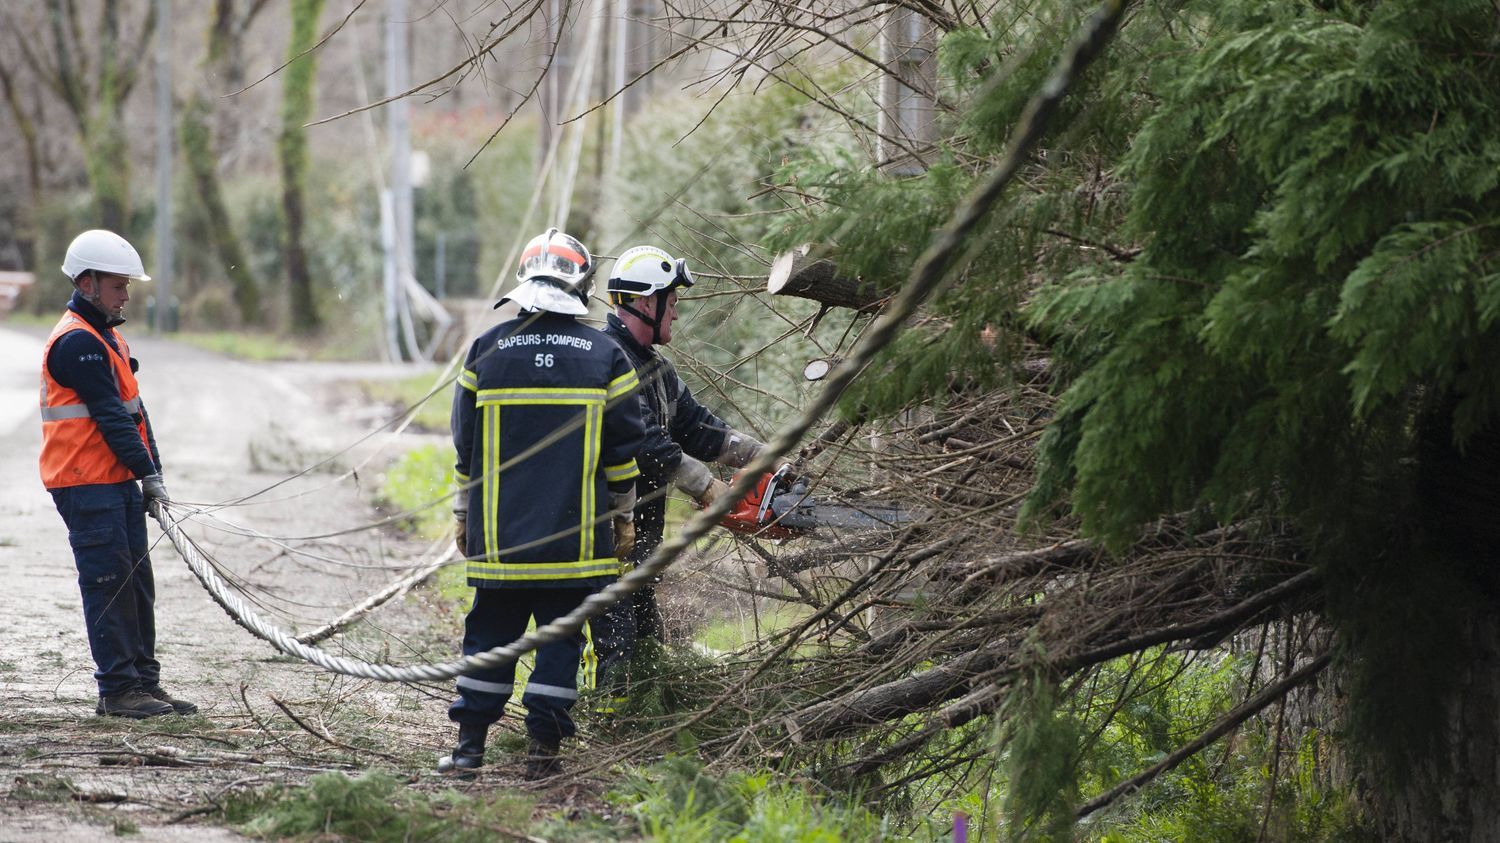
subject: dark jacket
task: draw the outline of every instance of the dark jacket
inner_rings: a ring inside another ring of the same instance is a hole
[[[635,372],[624,352],[602,333],[567,316],[543,313],[504,322],[480,336],[470,348],[455,393],[452,422],[458,480],[469,485],[467,543],[469,584],[478,587],[596,587],[612,581],[618,571],[609,508],[610,491],[628,493],[638,473],[636,458],[644,436]]]
[[[640,378],[642,414],[646,429],[645,442],[638,456],[641,477],[637,480],[636,545],[629,559],[636,562],[643,560],[662,542],[665,525],[665,494],[655,494],[669,485],[680,466],[684,454],[705,462],[717,461],[733,428],[696,401],[691,392],[682,382],[672,363],[652,348],[639,344],[616,315],[609,314],[606,332],[628,355]]]
[[[152,427],[143,402],[138,417],[126,411],[107,354],[121,354],[110,336],[108,318],[76,290],[68,305],[69,309],[85,320],[106,338],[104,342],[82,329],[73,330],[54,342],[46,362],[50,374],[60,384],[77,392],[89,409],[90,417],[97,425],[106,443],[122,463],[138,478],[161,472],[161,464]],[[136,424],[144,418],[150,450],[143,444]],[[136,372],[140,366],[134,357],[129,359],[131,370]]]

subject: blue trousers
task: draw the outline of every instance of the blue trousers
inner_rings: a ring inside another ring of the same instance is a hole
[[[148,548],[144,506],[141,491],[134,481],[111,484],[87,485],[50,490],[57,508],[67,526],[78,575],[88,639],[96,670],[94,674],[101,696],[111,696],[133,688],[153,689],[159,686],[160,665],[155,658],[154,579]]]
[[[627,671],[638,640],[644,638],[662,640],[663,624],[654,585],[647,585],[613,605],[604,615],[590,620],[591,635],[596,655],[596,674],[591,677],[596,687],[608,695],[610,701],[603,708],[609,712],[626,698],[628,681]]]
[[[597,589],[572,587],[544,587],[536,588],[476,588],[473,606],[466,617],[463,655],[470,655],[512,642],[521,637],[534,617],[538,628],[570,612]],[[527,712],[525,722],[527,732],[535,740],[554,745],[577,732],[569,712],[577,701],[577,675],[584,642],[583,634],[577,634],[540,646],[535,652],[535,666],[521,700]],[[487,726],[499,720],[514,689],[515,666],[513,662],[503,667],[464,675],[457,678],[458,696],[448,710],[449,719],[456,723]]]

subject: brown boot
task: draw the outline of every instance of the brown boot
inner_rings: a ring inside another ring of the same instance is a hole
[[[153,689],[145,689],[145,693],[157,700],[169,704],[177,715],[190,715],[198,713],[198,707],[193,703],[173,697],[165,690],[159,686]]]
[[[103,716],[117,716],[135,719],[139,719],[175,713],[172,706],[155,698],[138,687],[115,695],[100,697],[96,709],[96,714]]]

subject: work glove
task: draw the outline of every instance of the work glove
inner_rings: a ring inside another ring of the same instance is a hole
[[[158,473],[145,476],[141,480],[142,490],[145,508],[149,513],[156,517],[160,518],[159,502],[170,502],[162,475]]]
[[[721,480],[714,478],[709,484],[695,499],[700,509],[706,509],[713,505],[716,501],[729,491],[730,486]]]
[[[460,557],[467,557],[467,547],[466,540],[467,530],[468,496],[467,490],[461,488],[454,499],[453,511],[455,518],[455,547]]]
[[[615,556],[623,562],[633,549],[636,541],[636,530],[633,521],[626,516],[616,515],[613,520],[615,551]]]
[[[716,462],[734,468],[741,468],[750,463],[760,452],[765,447],[759,441],[739,431],[731,431],[726,438],[725,444]]]

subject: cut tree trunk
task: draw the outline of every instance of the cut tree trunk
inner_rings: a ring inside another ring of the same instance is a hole
[[[872,312],[879,309],[888,297],[860,279],[841,274],[836,264],[830,260],[809,258],[810,247],[802,246],[782,254],[774,262],[768,277],[767,290],[773,295],[787,295],[813,300],[827,307],[841,307],[863,312]]]

